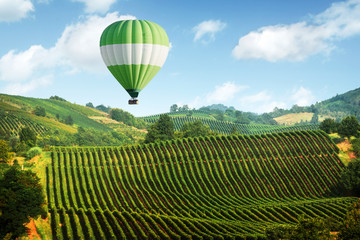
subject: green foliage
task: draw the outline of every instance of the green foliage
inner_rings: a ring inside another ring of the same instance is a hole
[[[71,115],[69,115],[65,117],[64,122],[65,124],[70,125],[70,126],[74,124],[74,121]]]
[[[25,128],[22,128],[19,134],[20,142],[22,142],[29,146],[30,147],[32,147],[36,145],[37,137],[34,131],[32,130],[28,127],[23,127]]]
[[[36,106],[34,110],[33,111],[34,114],[38,116],[45,117],[46,115],[46,111],[44,107],[40,106]]]
[[[95,107],[98,111],[99,110],[102,111],[106,113],[109,113],[111,109],[111,107],[107,106],[109,107],[107,107],[102,104]]]
[[[122,123],[126,124],[130,126],[133,126],[137,128],[142,129],[146,127],[146,125],[144,121],[140,119],[135,118],[132,114],[121,109],[114,108],[110,110],[110,114],[109,112],[111,118],[119,122],[124,122]]]
[[[235,114],[236,118],[235,123],[242,124],[249,124],[250,122],[250,120],[240,111],[235,111]]]
[[[195,137],[206,136],[212,134],[211,130],[210,130],[209,126],[203,124],[200,120],[195,120],[197,121],[185,123],[182,128],[179,134],[181,138],[182,137]]]
[[[7,141],[3,140],[0,139],[0,163],[3,162],[3,163],[7,163],[9,161],[10,157],[9,153],[11,149],[11,147],[9,145]]]
[[[150,127],[147,134],[145,138],[145,143],[149,143],[158,141],[169,140],[174,138],[174,126],[172,120],[168,115],[164,114],[162,116],[161,114],[159,120]]]
[[[61,101],[67,102],[67,100],[65,100],[65,99],[55,95],[56,96],[52,96],[48,99],[51,99]]]
[[[176,112],[178,109],[178,105],[176,104],[174,104],[170,106],[170,112]]]
[[[93,104],[90,102],[85,105],[86,107],[95,108]]]
[[[92,129],[86,129],[79,127],[78,132],[79,133],[74,134],[74,140],[73,144],[75,145],[82,146],[119,146],[123,144],[128,144],[133,143],[133,139],[132,139],[125,135],[119,132],[111,131],[113,132],[102,132],[96,131]]]
[[[340,227],[340,230],[338,235],[338,239],[341,240],[360,240],[360,198],[358,202],[353,204],[350,209],[346,214]]]
[[[357,139],[353,139],[351,142],[352,145],[352,149],[357,157],[358,158],[360,158],[360,138],[355,138]]]
[[[330,231],[329,226],[331,226],[330,220],[325,220],[321,218],[306,218],[301,216],[298,221],[296,225],[281,225],[277,227],[268,228],[265,233],[268,240],[274,240],[328,240],[332,239],[330,236]]]
[[[350,194],[360,197],[360,159],[353,159],[343,171],[341,175],[341,178],[346,190],[348,190]]]
[[[11,233],[13,238],[18,237],[26,232],[26,228],[24,224],[29,222],[31,218],[36,218],[40,215],[45,214],[43,207],[45,200],[39,178],[32,171],[22,171],[16,167],[10,167],[4,174],[0,181],[0,239]]]
[[[34,147],[30,149],[29,149],[26,154],[28,159],[32,159],[34,157],[42,154],[42,149],[39,147]]]
[[[332,119],[328,118],[324,120],[320,123],[319,128],[325,132],[329,134],[334,133],[336,133],[338,131],[339,123]]]
[[[340,136],[347,137],[349,140],[351,136],[359,137],[360,132],[360,126],[359,122],[355,116],[348,116],[345,118],[341,120],[338,130],[338,134],[339,132]]]

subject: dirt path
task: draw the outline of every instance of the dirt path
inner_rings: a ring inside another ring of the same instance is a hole
[[[31,219],[30,223],[25,226],[30,230],[27,231],[29,239],[31,240],[36,239],[41,239],[41,238],[37,232],[34,221],[35,220]]]

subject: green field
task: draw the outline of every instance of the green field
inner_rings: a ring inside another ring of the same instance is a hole
[[[343,217],[349,204],[357,199],[348,197],[340,197],[339,175],[344,166],[338,157],[338,147],[321,131],[298,131],[260,135],[208,137],[180,139],[153,144],[137,145],[125,147],[53,147],[52,152],[52,161],[46,168],[46,191],[53,235],[53,239],[248,239],[264,239],[265,228],[282,224],[289,225],[296,223],[299,216],[325,218],[331,216],[337,221]]]
[[[295,125],[291,126],[276,125],[254,124],[240,124],[232,122],[226,121],[220,121],[210,118],[208,114],[207,117],[203,117],[197,114],[192,114],[195,116],[186,116],[186,114],[169,114],[174,124],[175,131],[180,131],[182,127],[185,123],[192,122],[199,120],[205,125],[209,126],[211,131],[226,135],[230,134],[235,130],[239,134],[247,134],[245,135],[254,134],[260,134],[281,132],[290,131],[310,130],[314,130],[318,129],[318,124]],[[160,115],[156,115],[154,116],[140,118],[147,122],[151,123],[155,123],[159,119]]]

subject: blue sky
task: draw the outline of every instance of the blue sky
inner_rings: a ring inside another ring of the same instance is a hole
[[[168,112],[171,104],[188,105],[193,108],[219,103],[234,107],[239,110],[259,113],[272,111],[273,107],[290,108],[295,104],[303,107],[359,87],[360,51],[360,0],[337,1],[325,0],[314,1],[262,0],[189,1],[153,0],[0,0],[0,93],[42,98],[58,95],[71,102],[84,105],[89,102],[95,104],[121,108],[137,116]],[[140,105],[132,106],[127,105],[129,96],[108,71],[100,56],[99,39],[104,28],[114,21],[133,18],[149,20],[158,23],[166,30],[171,46],[166,63],[139,96]]]

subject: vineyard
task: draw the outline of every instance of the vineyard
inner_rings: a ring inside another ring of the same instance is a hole
[[[46,189],[52,229],[54,239],[240,239],[264,239],[265,228],[282,224],[294,224],[300,215],[308,217],[332,217],[339,220],[343,217],[349,204],[357,199],[338,197],[341,187],[338,181],[343,165],[337,155],[338,149],[322,131],[298,131],[269,134],[208,137],[181,139],[157,143],[122,147],[53,147],[52,152],[52,162],[46,168]]]
[[[232,131],[235,130],[240,134],[244,134],[248,135],[253,134],[262,134],[289,131],[314,130],[318,129],[318,124],[295,125],[291,126],[274,125],[254,124],[240,124],[232,122],[224,121],[220,121],[213,119],[197,117],[174,115],[169,114],[174,124],[175,131],[180,131],[182,127],[185,123],[192,122],[199,120],[205,125],[209,126],[211,131],[219,132],[217,133],[222,134],[230,135]],[[160,115],[156,115],[154,116],[140,118],[149,123],[154,123],[158,120]]]
[[[18,135],[18,132],[24,127],[28,127],[38,135],[42,135],[46,130],[48,130],[44,125],[37,123],[26,118],[19,117],[11,114],[7,114],[0,111],[0,130],[1,130],[10,134],[14,135]]]

